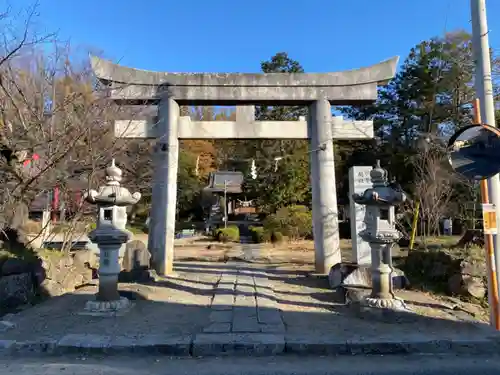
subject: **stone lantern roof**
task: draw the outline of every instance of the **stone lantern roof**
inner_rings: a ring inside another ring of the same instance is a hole
[[[141,199],[141,194],[137,192],[133,194],[130,193],[128,189],[120,186],[120,182],[122,179],[122,170],[115,165],[115,161],[113,158],[111,165],[106,168],[106,178],[107,182],[105,186],[100,187],[99,191],[91,190],[86,194],[86,200],[90,203],[101,205],[130,206],[137,203]]]

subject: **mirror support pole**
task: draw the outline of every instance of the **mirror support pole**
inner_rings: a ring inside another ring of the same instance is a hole
[[[471,0],[472,42],[476,66],[476,74],[475,85],[477,96],[480,102],[480,111],[483,123],[494,127],[496,126],[492,85],[491,76],[491,65],[485,0]],[[494,204],[496,209],[497,223],[497,234],[493,236],[494,258],[492,273],[496,276],[497,281],[499,277],[500,265],[500,236],[498,236],[500,223],[498,212],[500,205],[500,193],[499,178],[498,174],[488,180],[488,186],[490,202]],[[496,317],[490,316],[490,322],[494,324]],[[498,301],[498,294],[494,300]],[[497,311],[500,306],[497,306]]]
[[[499,302],[498,289],[498,278],[495,270],[494,235],[488,232],[483,222],[483,228],[485,239],[487,273],[488,283],[488,296],[490,315],[490,325],[494,327],[496,330],[500,330]],[[485,203],[487,206],[490,202],[489,196],[488,181],[484,179],[480,181],[480,189],[483,214],[483,219],[489,212],[485,212],[486,208]],[[474,122],[479,124],[481,123],[480,104],[479,98],[474,100]],[[496,211],[494,215],[498,215]]]

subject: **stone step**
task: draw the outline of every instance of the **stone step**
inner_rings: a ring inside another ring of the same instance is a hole
[[[192,337],[172,334],[147,334],[133,337],[125,336],[108,336],[92,334],[68,334],[57,340],[50,339],[31,341],[0,340],[0,357],[9,358],[13,355],[75,355],[79,354],[87,356],[123,355],[143,357],[144,355],[159,354],[174,356],[255,356],[298,355],[342,355],[346,356],[359,355],[406,355],[410,354],[433,355],[471,355],[496,356],[500,348],[499,340],[472,337],[457,339],[412,338],[369,340],[363,339],[346,341],[313,334],[235,333],[200,333]]]

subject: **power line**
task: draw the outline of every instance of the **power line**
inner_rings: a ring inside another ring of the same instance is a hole
[[[251,161],[257,162],[275,162],[276,160],[280,161],[286,159],[297,156],[301,156],[310,154],[314,152],[323,151],[326,149],[326,142],[321,144],[316,148],[303,152],[293,152],[286,154],[281,154],[277,156],[273,157],[259,157],[237,158],[228,158],[225,160],[230,160],[236,162],[253,162]]]
[[[443,38],[441,42],[441,47],[439,53],[440,63],[438,67],[438,76],[434,82],[433,95],[433,102],[429,116],[429,120],[427,132],[431,134],[433,116],[436,105],[436,99],[438,84],[442,77],[444,69],[445,62],[443,58],[444,56],[444,49],[446,41],[448,18],[450,10],[451,1],[449,0],[447,6],[445,17],[444,27],[443,34]]]

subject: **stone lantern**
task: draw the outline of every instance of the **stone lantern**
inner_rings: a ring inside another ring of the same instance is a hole
[[[371,247],[371,259],[372,291],[370,296],[363,299],[361,305],[368,308],[402,310],[406,309],[403,301],[395,297],[393,290],[392,271],[393,273],[391,249],[401,236],[400,232],[396,229],[395,206],[405,201],[407,197],[401,189],[394,188],[388,182],[387,171],[380,166],[379,159],[370,174],[373,187],[364,191],[363,194],[353,194],[353,200],[358,204],[367,206],[365,219],[366,229],[359,234]]]
[[[132,195],[126,188],[119,186],[122,179],[122,171],[116,166],[113,158],[111,165],[106,170],[106,185],[99,188],[99,191],[91,190],[84,195],[87,202],[98,205],[96,229],[89,233],[89,239],[98,245],[100,251],[99,268],[99,288],[95,300],[86,302],[85,312],[94,313],[111,313],[129,307],[130,303],[126,298],[120,296],[118,292],[118,278],[121,268],[119,258],[121,247],[131,238],[131,233],[125,229],[127,221],[127,206],[135,204],[140,200],[141,194],[137,192]]]

